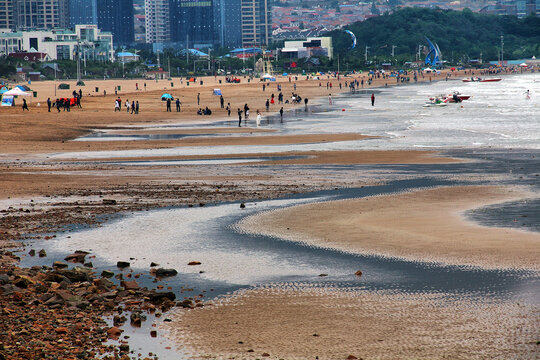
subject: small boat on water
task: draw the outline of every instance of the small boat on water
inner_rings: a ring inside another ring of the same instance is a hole
[[[472,77],[471,78],[467,78],[462,80],[464,82],[497,82],[503,80],[500,78],[492,78],[484,79],[476,77],[477,78]]]

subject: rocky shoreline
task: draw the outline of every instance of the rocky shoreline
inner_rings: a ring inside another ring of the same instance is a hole
[[[150,264],[148,275],[155,276],[155,289],[140,286],[137,279],[143,274],[134,274],[129,268],[129,260],[117,263],[118,271],[97,271],[93,267],[91,254],[81,251],[66,256],[64,261],[56,261],[49,265],[26,268],[18,266],[19,256],[7,246],[17,246],[19,251],[27,251],[24,240],[33,240],[36,248],[29,250],[27,256],[43,257],[43,263],[47,262],[47,253],[38,250],[40,241],[46,241],[56,237],[55,233],[72,231],[74,227],[96,226],[124,213],[174,206],[199,207],[211,203],[273,198],[295,193],[319,189],[286,184],[242,186],[220,183],[210,184],[117,186],[93,192],[89,190],[71,191],[59,195],[45,205],[33,200],[25,207],[10,207],[1,211],[0,224],[0,235],[4,246],[0,253],[0,310],[3,320],[0,324],[0,359],[35,359],[39,358],[92,359],[99,357],[105,359],[158,359],[156,353],[140,354],[130,349],[129,336],[122,336],[122,326],[127,323],[139,328],[149,313],[158,318],[173,307],[192,308],[203,306],[202,294],[177,299],[174,290],[182,294],[183,289],[164,288],[160,280],[177,272],[173,269],[161,269],[154,263]],[[151,338],[158,336],[155,329],[148,334]],[[110,343],[109,339],[117,339],[117,343]]]

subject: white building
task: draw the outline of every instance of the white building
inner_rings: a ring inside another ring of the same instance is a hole
[[[31,31],[23,31],[13,32],[8,29],[0,29],[0,56],[8,55],[12,53],[29,51],[45,53],[49,55],[50,59],[55,60],[69,59],[72,60],[76,59],[77,50],[80,50],[81,59],[107,61],[114,61],[113,37],[111,33],[103,32],[95,25],[76,25],[74,30],[53,30]]]
[[[333,55],[332,38],[330,37],[315,37],[311,38],[308,38],[304,41],[285,41],[283,49],[281,49],[282,56],[289,56],[293,58],[305,58],[315,56],[325,56],[332,60]]]
[[[166,43],[171,41],[171,33],[169,17],[170,13],[169,4],[169,0],[145,0],[145,17],[146,39],[146,43]]]

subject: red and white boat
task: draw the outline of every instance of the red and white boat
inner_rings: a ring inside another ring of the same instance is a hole
[[[480,78],[476,77],[478,78],[468,78],[461,80],[464,82],[497,82],[503,80],[500,78],[494,78],[484,79]]]

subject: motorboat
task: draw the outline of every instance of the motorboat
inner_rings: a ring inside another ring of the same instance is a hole
[[[461,81],[466,82],[497,82],[503,80],[500,78],[492,78],[484,79],[477,77],[476,78],[472,77],[470,78],[466,78]]]

